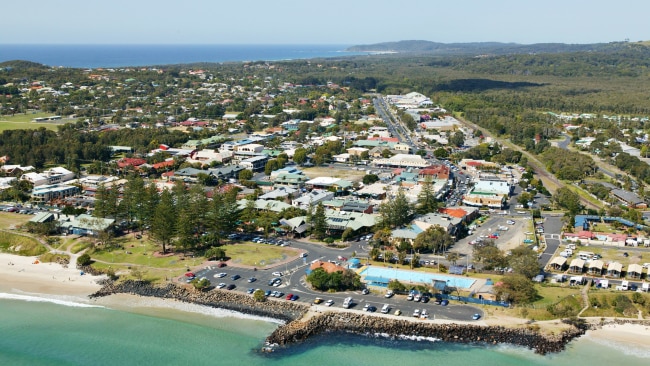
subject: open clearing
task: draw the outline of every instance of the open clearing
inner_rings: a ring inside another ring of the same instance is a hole
[[[295,249],[286,247],[281,247],[264,244],[246,243],[241,244],[225,245],[220,248],[225,250],[227,256],[230,257],[233,264],[238,264],[248,266],[263,267],[279,263],[292,257],[298,256],[299,251]]]

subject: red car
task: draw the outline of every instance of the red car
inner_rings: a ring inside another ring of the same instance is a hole
[[[500,236],[496,235],[493,234],[488,237],[491,239],[498,239],[499,237]]]
[[[185,272],[185,276],[189,278],[195,278],[196,276],[195,274],[191,272],[187,272],[186,274]]]
[[[290,293],[286,296],[286,300],[291,300],[294,295],[291,293]]]

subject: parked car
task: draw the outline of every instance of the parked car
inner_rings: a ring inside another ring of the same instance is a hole
[[[287,300],[292,300],[290,299],[294,296],[292,295],[294,294],[291,293],[287,294],[286,299]]]
[[[472,317],[473,320],[477,320],[480,319],[481,315],[477,313],[478,314],[474,314]]]
[[[237,274],[235,274],[231,276],[232,281],[233,280],[236,280],[240,278],[241,276]]]
[[[292,301],[297,301],[299,297],[298,295],[294,294],[293,294],[290,299]]]
[[[369,294],[369,290],[366,288],[365,287],[362,291],[362,294],[365,295]]]
[[[450,303],[449,302],[447,299],[443,299],[440,304],[440,305],[445,306],[446,306]]]
[[[248,288],[247,293],[248,294],[253,294],[255,291],[255,289],[253,288]]]
[[[226,274],[228,273],[222,273],[224,272],[220,273],[219,273],[214,276],[217,278],[222,278],[228,275]]]
[[[316,304],[319,304],[323,302],[323,299],[319,297],[318,297],[313,301],[315,305]]]
[[[224,283],[220,283],[215,287],[219,289],[226,287],[226,284]]]
[[[415,317],[419,317],[420,315],[420,311],[419,309],[415,309],[413,313],[414,318]]]
[[[406,299],[408,301],[412,301],[414,299],[414,295],[413,294],[409,294]]]
[[[397,309],[394,313],[394,315],[399,316],[402,314],[401,310]]]
[[[247,282],[251,283],[256,281],[257,279],[254,277],[252,277],[248,279]]]
[[[395,293],[391,290],[388,290],[384,297],[387,298],[391,298],[394,294]]]
[[[331,298],[329,301],[328,299],[325,303],[326,307],[327,305],[328,307],[333,305],[334,303],[334,302]]]

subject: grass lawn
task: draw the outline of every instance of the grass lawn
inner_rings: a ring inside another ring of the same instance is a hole
[[[298,255],[298,251],[292,248],[267,245],[263,244],[247,243],[226,245],[220,247],[225,250],[227,256],[231,258],[231,261],[235,264],[250,266],[257,266],[261,267],[276,264],[283,261]]]
[[[0,232],[0,250],[7,253],[25,256],[36,256],[46,252],[46,248],[33,238],[11,233],[7,232]]]
[[[340,169],[333,165],[332,167],[328,166],[306,167],[299,167],[304,173],[307,176],[312,179],[318,177],[333,177],[347,180],[352,181],[360,181],[366,174],[364,170]]]
[[[58,125],[59,125],[75,121],[70,119],[64,119],[45,123],[43,122],[32,122],[34,118],[48,117],[56,114],[50,113],[36,112],[38,113],[18,114],[13,116],[5,115],[0,116],[0,131],[18,129],[37,129],[41,127],[51,130],[56,131]]]
[[[8,229],[25,224],[25,223],[34,216],[31,215],[24,215],[15,213],[7,212],[0,212],[0,229]]]

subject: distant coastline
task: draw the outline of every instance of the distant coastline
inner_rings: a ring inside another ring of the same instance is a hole
[[[22,60],[35,62],[55,67],[94,68],[99,68],[147,66],[156,66],[195,63],[214,63],[256,61],[274,61],[325,58],[337,58],[370,54],[370,52],[346,50],[350,45],[253,45],[249,44],[239,45],[122,45],[90,45],[62,44],[36,45],[0,44],[0,62],[15,60]]]

